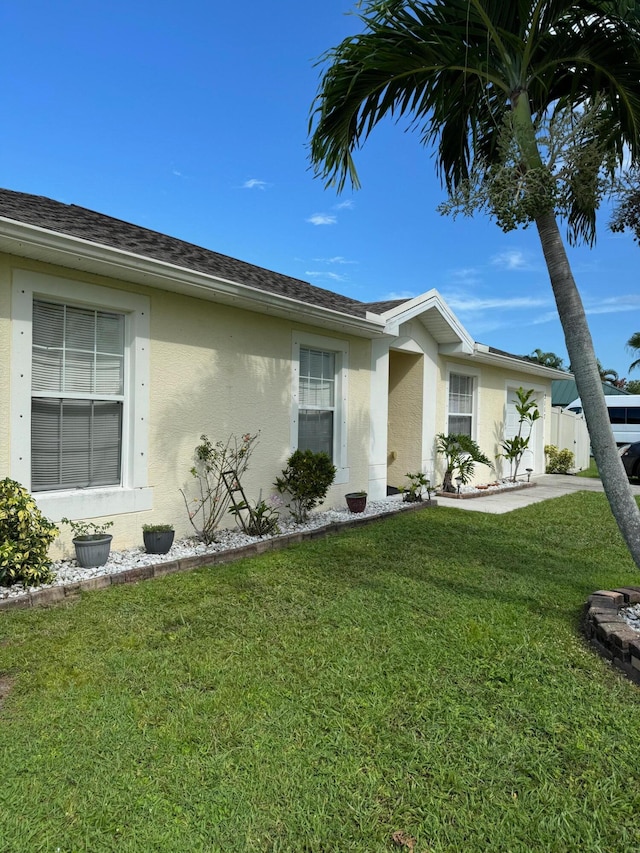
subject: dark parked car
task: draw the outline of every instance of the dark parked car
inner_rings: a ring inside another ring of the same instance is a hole
[[[640,477],[640,441],[620,447],[619,451],[625,470],[629,478],[635,478]]]

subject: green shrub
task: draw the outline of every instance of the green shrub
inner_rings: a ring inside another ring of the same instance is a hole
[[[556,473],[567,474],[570,469],[574,467],[574,453],[567,448],[560,450],[555,445],[546,445],[544,449],[547,457],[546,473]]]
[[[335,477],[336,469],[328,455],[323,452],[314,453],[310,450],[297,450],[288,458],[287,466],[282,472],[282,476],[276,479],[275,486],[279,493],[288,494],[290,498],[289,502],[284,501],[296,522],[303,523],[308,518],[309,512],[323,501]]]
[[[21,582],[26,586],[35,586],[51,582],[54,577],[47,549],[59,533],[58,528],[41,514],[32,495],[16,481],[6,478],[0,481],[0,584],[7,586]]]

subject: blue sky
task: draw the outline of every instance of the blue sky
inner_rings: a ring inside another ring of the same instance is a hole
[[[328,0],[312,4],[283,0],[224,4],[201,0],[139,0],[133,2],[9,0],[0,12],[4,48],[0,57],[4,121],[0,142],[2,186],[81,205],[334,290],[364,301],[416,295],[436,286],[476,340],[521,355],[538,348],[567,356],[535,230],[503,233],[484,217],[451,219],[435,212],[444,197],[429,154],[404,124],[386,123],[377,128],[356,159],[363,189],[338,196],[313,177],[308,160],[308,117],[321,72],[314,62],[324,51],[358,29],[353,0]],[[573,269],[589,315],[596,352],[604,365],[627,377],[631,359],[624,342],[640,328],[639,249],[629,236],[609,233],[603,214],[596,248],[570,250]]]

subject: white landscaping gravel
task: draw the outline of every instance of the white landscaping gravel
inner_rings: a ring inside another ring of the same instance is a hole
[[[112,551],[105,566],[90,568],[81,568],[74,558],[52,562],[52,569],[57,574],[53,583],[27,589],[20,583],[8,587],[0,586],[0,599],[12,598],[42,589],[73,583],[105,575],[115,574],[137,567],[172,561],[195,555],[213,554],[241,547],[261,541],[261,537],[250,537],[239,530],[225,529],[217,532],[218,540],[208,545],[195,538],[183,540],[175,543],[166,555],[148,554],[141,546],[124,551]],[[400,495],[377,501],[368,501],[364,513],[353,514],[344,507],[313,514],[306,524],[297,524],[290,520],[279,520],[280,535],[308,531],[333,523],[341,523],[367,516],[395,512],[416,505],[402,502]]]
[[[105,575],[117,574],[133,568],[177,560],[191,556],[230,550],[261,541],[261,537],[250,537],[239,530],[228,529],[218,531],[218,541],[207,545],[196,538],[186,539],[175,543],[166,555],[148,554],[141,546],[124,551],[111,551],[108,561],[103,567],[81,568],[74,558],[51,563],[56,576],[51,584],[27,588],[19,583],[8,587],[0,586],[0,600],[19,596],[42,589],[73,583]],[[280,518],[279,523],[281,535],[312,530],[330,524],[351,521],[360,517],[394,512],[416,506],[402,501],[402,496],[398,494],[378,501],[368,501],[364,513],[353,514],[344,506],[313,514],[306,524],[302,525]],[[522,481],[515,483],[505,480],[493,483],[484,489],[479,489],[472,486],[463,486],[460,491],[465,494],[472,493],[483,496],[523,485]]]
[[[635,604],[622,609],[619,611],[619,615],[623,618],[632,629],[640,633],[640,604]]]

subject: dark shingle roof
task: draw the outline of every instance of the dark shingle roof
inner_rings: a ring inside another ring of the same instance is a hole
[[[409,300],[398,299],[396,300],[390,300],[367,303],[364,304],[365,309],[370,312],[377,314],[381,314]]]
[[[267,270],[175,238],[74,205],[69,205],[41,196],[36,196],[0,188],[0,216],[55,232],[80,238],[95,243],[206,274],[313,305],[363,318],[370,308],[361,302],[312,285],[307,282]]]

